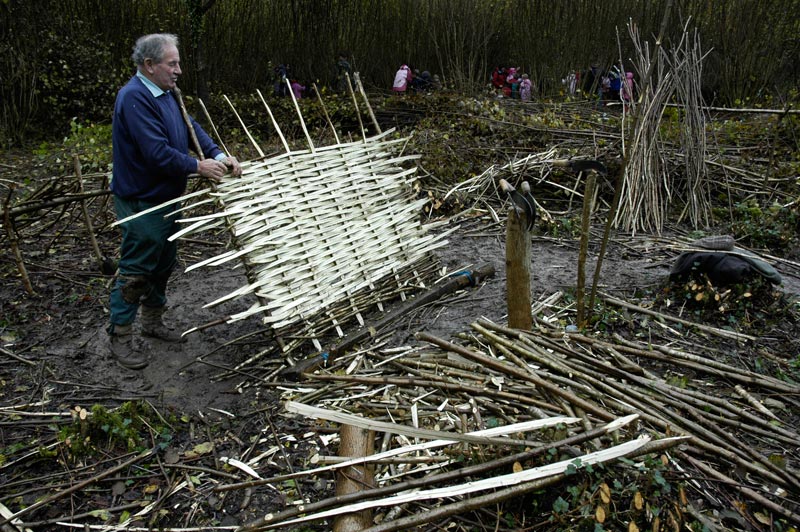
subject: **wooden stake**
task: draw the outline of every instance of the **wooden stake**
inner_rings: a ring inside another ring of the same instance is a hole
[[[577,326],[582,329],[585,325],[585,266],[590,230],[591,207],[595,184],[596,173],[590,170],[586,177],[586,182],[583,200],[583,206],[581,224],[581,233],[578,262],[578,266],[576,286],[576,294]]]
[[[285,80],[285,82],[288,88],[288,92],[291,98],[297,113],[301,126],[310,148],[311,152],[315,152],[315,147],[307,129],[303,116],[291,85],[291,83],[287,77]]]
[[[261,158],[266,157],[263,151],[252,136],[246,126],[244,122],[239,115],[232,103],[226,95],[222,96],[231,108],[233,112],[243,129],[246,135],[251,142],[254,147]]]
[[[278,134],[284,146],[287,153],[289,153],[291,150],[271,110],[262,94],[258,88],[256,91],[263,103]]]
[[[360,127],[364,141],[366,142],[366,134],[358,104],[356,97],[350,78],[349,74],[345,73],[345,77],[347,82],[348,91],[351,96],[354,106],[355,111]]]
[[[5,228],[10,246],[14,254],[15,260],[24,286],[27,293],[33,295],[34,291],[21,254],[18,244],[18,237],[14,228],[10,214],[10,203],[16,184],[12,184],[8,194],[4,203],[3,216],[3,225]]]
[[[340,427],[340,438],[339,457],[363,457],[373,455],[375,432],[345,424]],[[363,465],[361,466],[353,466],[337,471],[335,492],[337,497],[374,488],[374,465]],[[333,524],[333,532],[356,532],[367,528],[372,525],[372,512],[369,508],[363,511],[337,516]]]
[[[85,199],[81,197],[80,203],[84,219],[89,236],[93,251],[97,260],[98,267],[102,269],[104,257],[96,240],[91,219],[89,215]],[[80,161],[79,157],[76,153],[73,157],[76,178],[78,185],[80,194],[84,194]]]
[[[227,148],[220,135],[207,109],[202,100],[198,98],[198,102],[215,135],[216,138],[223,150],[229,158],[231,155],[230,151]]]
[[[179,106],[182,116],[187,128],[193,146],[198,155],[199,160],[203,161],[205,157],[201,147],[189,115],[184,103],[181,90],[176,86],[172,92]]]
[[[357,87],[365,103],[372,121],[375,127],[378,134],[382,133],[380,126],[375,116],[362,83],[358,72],[354,72],[354,80]]]
[[[329,114],[325,105],[322,99],[318,88],[314,82],[312,85],[317,96],[319,102],[322,109],[327,122],[330,126],[337,144],[341,143],[340,142],[336,129],[330,118]]]
[[[519,213],[513,207],[508,213],[506,229],[506,281],[508,316],[508,325],[512,328],[527,330],[531,330],[533,323],[531,309],[531,242],[529,234],[526,228],[528,224],[527,216],[523,213]]]

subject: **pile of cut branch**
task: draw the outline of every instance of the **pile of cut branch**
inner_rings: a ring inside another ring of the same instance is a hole
[[[379,509],[373,530],[402,530],[437,520],[442,528],[464,511],[493,506],[501,501],[564,482],[567,465],[594,459],[594,452],[618,457],[615,441],[648,434],[652,443],[624,453],[638,455],[658,449],[670,467],[670,477],[681,486],[666,517],[678,526],[693,522],[714,523],[721,512],[737,514],[740,524],[779,520],[795,522],[800,518],[800,483],[794,464],[800,458],[796,426],[800,386],[705,356],[701,343],[675,347],[677,337],[656,344],[653,338],[606,338],[566,332],[541,314],[533,331],[513,330],[481,318],[459,344],[422,333],[416,337],[430,346],[355,352],[328,370],[306,375],[309,381],[286,391],[287,410],[321,420],[378,431],[381,454],[342,463],[333,457],[316,457],[331,463],[322,468],[296,473],[294,477],[323,475],[332,470],[370,462],[376,469],[375,484],[354,496],[316,501],[249,523],[245,531],[279,527],[307,520],[329,519],[350,512]],[[617,499],[616,527],[658,528],[658,514],[623,510],[625,505]],[[744,348],[756,338],[698,324],[694,341],[711,338]],[[574,454],[543,480],[532,481],[522,473],[541,474],[541,456],[561,456],[565,445]],[[533,421],[563,424],[562,440],[554,441],[527,426],[514,425]],[[604,295],[605,304],[645,315],[653,312]],[[282,477],[217,488],[222,491],[263,486]],[[507,475],[511,463],[524,480],[509,487]],[[507,424],[513,431],[503,438],[489,428]],[[621,465],[608,469],[609,478],[625,476]],[[489,495],[471,486],[483,485],[502,488]],[[639,422],[622,429],[619,419],[634,416]],[[473,457],[481,456],[482,465],[463,466]],[[569,520],[575,526],[582,522],[578,510]],[[614,426],[615,438],[607,441],[608,425]],[[400,495],[411,489],[425,488],[415,495]],[[664,318],[664,331],[673,330]],[[548,309],[559,303],[551,298]],[[472,482],[457,484],[468,477]]]

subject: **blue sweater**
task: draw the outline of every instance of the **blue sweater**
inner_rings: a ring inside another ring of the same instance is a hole
[[[110,188],[114,194],[126,199],[137,199],[155,203],[161,203],[183,195],[189,174],[197,172],[197,160],[189,155],[189,134],[178,104],[171,93],[166,92],[156,97],[138,76],[134,76],[117,94],[112,124],[113,176]],[[221,152],[214,142],[195,120],[190,119],[205,157],[216,158]]]

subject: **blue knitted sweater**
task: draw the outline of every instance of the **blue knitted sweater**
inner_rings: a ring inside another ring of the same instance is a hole
[[[197,160],[189,155],[189,135],[179,107],[173,95],[167,91],[156,98],[147,86],[136,75],[117,94],[112,124],[113,176],[110,188],[114,194],[126,199],[137,199],[155,203],[161,203],[181,196],[185,190],[189,174],[197,171]],[[195,131],[205,157],[214,158],[222,152],[197,122],[191,119]]]

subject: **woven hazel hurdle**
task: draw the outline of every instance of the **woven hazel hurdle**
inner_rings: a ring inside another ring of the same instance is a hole
[[[183,227],[171,239],[186,238],[204,231],[226,229],[232,236],[230,250],[189,266],[186,271],[229,264],[245,266],[247,285],[206,304],[205,308],[249,296],[257,301],[246,310],[213,323],[231,323],[258,315],[273,331],[283,352],[288,352],[309,341],[320,351],[322,337],[334,330],[339,337],[345,336],[342,326],[355,320],[364,325],[362,314],[374,308],[383,309],[383,303],[430,283],[439,265],[432,251],[447,244],[447,233],[435,234],[421,224],[419,212],[428,199],[415,200],[412,184],[417,167],[402,167],[417,159],[418,155],[396,155],[407,142],[408,138],[392,138],[392,130],[358,141],[287,152],[271,158],[242,163],[243,175],[237,179],[229,177],[212,189],[203,189],[173,201],[183,203],[180,213],[212,202],[216,207],[213,213],[178,220]],[[190,328],[189,333],[211,324]],[[238,366],[247,366],[254,358]]]
[[[180,220],[186,227],[172,238],[182,237],[226,225],[233,237],[234,249],[188,267],[187,271],[206,266],[217,266],[239,259],[247,268],[249,284],[204,306],[209,307],[250,294],[258,297],[258,302],[245,311],[228,317],[229,323],[263,313],[263,321],[278,331],[296,329],[299,321],[306,335],[329,328],[316,324],[320,320],[334,323],[348,319],[348,309],[353,317],[382,302],[383,292],[376,288],[387,282],[401,285],[424,284],[425,278],[415,270],[428,271],[423,265],[432,258],[431,251],[446,244],[445,235],[429,234],[419,221],[419,211],[428,199],[413,200],[411,187],[415,168],[403,169],[399,163],[414,160],[416,156],[392,157],[391,151],[407,139],[387,140],[388,133],[361,141],[302,151],[293,151],[258,163],[245,163],[242,178],[227,180],[210,193],[221,210],[210,215]]]

